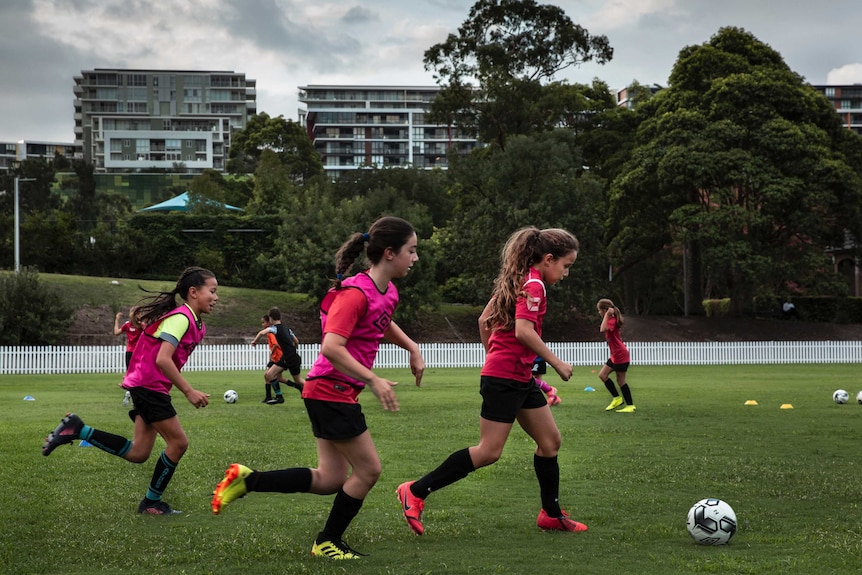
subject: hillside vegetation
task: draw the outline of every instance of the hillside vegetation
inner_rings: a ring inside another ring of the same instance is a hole
[[[862,325],[742,318],[709,318],[701,316],[640,316],[626,315],[623,333],[625,341],[814,341],[839,340],[862,341]],[[129,308],[147,294],[139,288],[157,291],[173,289],[173,282],[50,274],[39,274],[42,281],[62,292],[64,297],[78,311],[65,343],[73,345],[110,345],[120,340],[112,334],[114,315],[119,311],[126,314]],[[219,303],[213,313],[205,319],[208,327],[207,341],[211,343],[239,343],[249,341],[260,327],[260,316],[273,306],[281,308],[284,323],[294,329],[302,343],[319,343],[321,335],[316,301],[302,294],[219,286]],[[478,306],[442,305],[439,310],[420,312],[418,321],[411,325],[402,325],[408,335],[420,343],[439,342],[478,342],[477,318],[482,310]],[[597,319],[580,317],[571,319],[563,325],[546,325],[545,341],[602,341]]]

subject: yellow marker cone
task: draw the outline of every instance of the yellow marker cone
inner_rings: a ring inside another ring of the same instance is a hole
[[[780,405],[780,409],[793,409],[793,408],[792,404],[787,403]]]
[[[755,400],[747,400],[744,404],[744,405],[749,406],[754,406],[758,405],[758,402]]]

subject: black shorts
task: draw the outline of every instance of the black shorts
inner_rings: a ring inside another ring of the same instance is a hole
[[[135,408],[129,411],[129,415],[134,423],[136,415],[140,415],[145,423],[150,424],[169,419],[178,415],[177,414],[172,404],[170,395],[157,392],[141,387],[130,387],[128,389]]]
[[[614,364],[612,360],[608,359],[605,364],[609,367],[615,372],[627,372],[628,368],[629,368],[630,362],[623,363],[619,364]]]
[[[126,351],[125,354],[125,361],[126,369],[128,372],[128,370],[132,356],[133,351]]]
[[[283,357],[274,365],[276,365],[287,371],[294,376],[298,375],[301,371],[301,357],[295,353],[288,357]]]
[[[346,440],[359,436],[367,430],[365,418],[359,403],[344,403],[311,399],[304,399],[305,406],[312,426],[313,434],[316,438],[331,440]]]
[[[545,397],[532,378],[527,382],[520,382],[515,380],[485,376],[481,376],[480,383],[480,393],[483,398],[481,410],[481,417],[488,420],[505,423],[513,423],[520,409],[533,409],[545,406],[547,402]]]

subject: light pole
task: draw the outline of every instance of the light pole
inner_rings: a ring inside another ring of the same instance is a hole
[[[20,178],[16,176],[14,180],[14,250],[15,270],[16,274],[20,272],[20,236],[19,231],[20,227],[19,200],[19,182],[24,182],[35,181],[35,178]]]

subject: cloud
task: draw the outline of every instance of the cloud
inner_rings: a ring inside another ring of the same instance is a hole
[[[829,70],[826,76],[827,80],[826,81],[827,84],[858,84],[862,83],[862,63],[853,63]]]
[[[379,21],[379,14],[361,6],[353,6],[342,16],[340,20],[345,23],[350,24],[365,23],[371,21]]]

